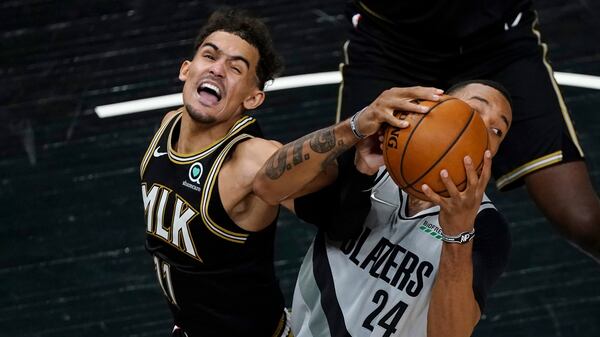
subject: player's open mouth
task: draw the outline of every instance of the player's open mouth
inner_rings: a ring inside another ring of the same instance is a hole
[[[199,85],[197,92],[200,98],[201,102],[205,104],[210,106],[215,105],[221,100],[222,96],[221,89],[216,85],[212,83],[208,82],[204,82]]]

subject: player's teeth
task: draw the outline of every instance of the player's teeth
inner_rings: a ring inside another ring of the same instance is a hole
[[[214,85],[207,83],[203,84],[202,84],[201,88],[206,88],[210,89],[214,91],[219,95],[220,95],[220,91],[218,87]]]

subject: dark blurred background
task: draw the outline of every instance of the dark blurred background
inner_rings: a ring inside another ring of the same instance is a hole
[[[3,0],[0,7],[0,336],[170,336],[171,320],[154,275],[150,256],[143,250],[144,226],[138,170],[139,162],[154,131],[167,109],[103,119],[94,114],[94,106],[179,92],[182,86],[177,77],[181,62],[192,53],[193,37],[209,14],[223,3],[247,8],[265,20],[286,63],[285,75],[337,70],[347,27],[343,0],[178,1],[108,0],[87,1]],[[561,239],[530,202],[524,190],[500,194],[491,188],[488,192],[509,220],[514,243],[509,267],[490,295],[487,312],[476,329],[475,336],[600,336],[600,266]],[[597,0],[536,0],[543,37],[548,44],[555,71],[600,75],[600,7]],[[268,93],[267,102],[256,113],[268,138],[286,142],[334,122],[338,85],[326,85]],[[597,191],[600,182],[600,90],[562,87],[582,143]],[[289,304],[298,268],[315,230],[284,212],[278,227],[276,268]]]

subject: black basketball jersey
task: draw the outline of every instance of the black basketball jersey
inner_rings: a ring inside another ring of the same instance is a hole
[[[274,273],[273,260],[273,246],[276,227],[275,222],[262,231],[250,232],[238,227],[227,214],[220,199],[218,179],[220,169],[236,145],[261,133],[255,118],[243,115],[232,127],[225,136],[198,153],[187,155],[178,153],[172,148],[179,136],[182,108],[173,117],[163,123],[152,140],[142,160],[140,169],[146,224],[146,249],[153,255],[158,280],[175,318],[175,324],[181,327],[191,336],[270,336],[275,333],[282,317],[284,302]]]

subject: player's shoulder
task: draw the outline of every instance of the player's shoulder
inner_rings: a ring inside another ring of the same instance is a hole
[[[266,148],[270,149],[273,148],[277,149],[281,147],[282,145],[280,142],[259,137],[253,137],[249,139],[240,144],[244,147],[249,147],[245,150],[253,150],[250,148],[257,148],[257,150],[263,149]]]
[[[164,116],[161,122],[161,125],[165,124],[177,115],[181,113],[183,108],[178,108],[180,109],[170,111]]]
[[[268,158],[283,145],[276,141],[262,138],[258,137],[253,137],[243,141],[237,145],[234,151],[236,156],[240,156],[259,159],[264,157]]]
[[[278,142],[257,137],[252,137],[245,140],[236,145],[234,149],[232,150],[230,164],[233,164],[233,168],[242,170],[246,173],[251,173],[250,171],[258,170],[266,162],[268,158],[280,148],[281,144]]]

